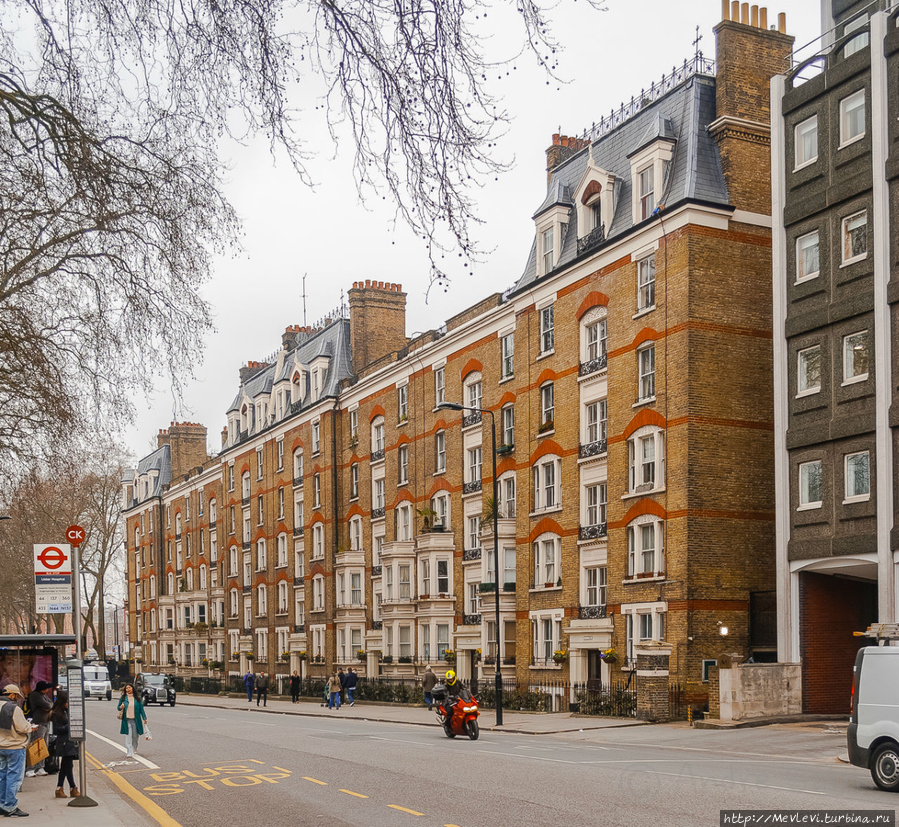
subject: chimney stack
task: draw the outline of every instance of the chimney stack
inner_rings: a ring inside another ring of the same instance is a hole
[[[551,179],[552,171],[563,162],[591,144],[589,140],[555,133],[552,137],[552,145],[546,150],[547,164],[547,186]]]
[[[198,466],[204,465],[208,458],[206,447],[207,428],[199,423],[187,422],[179,423],[173,421],[167,431],[160,431],[160,437],[165,433],[167,443],[170,447],[171,470],[173,479],[183,476]]]
[[[399,284],[367,280],[354,282],[349,294],[351,343],[353,372],[358,375],[364,367],[388,354],[398,350],[406,345],[405,324],[406,295]]]

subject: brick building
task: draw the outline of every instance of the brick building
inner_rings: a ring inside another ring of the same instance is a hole
[[[895,622],[897,615],[895,563],[897,550],[895,469],[897,390],[892,379],[899,346],[892,329],[897,297],[890,243],[896,232],[890,213],[896,202],[897,163],[890,150],[899,134],[899,86],[895,81],[899,44],[894,12],[883,11],[890,4],[823,0],[820,51],[800,54],[791,72],[773,81],[774,257],[776,476],[779,652],[781,661],[802,664],[803,709],[809,712],[847,712],[856,650],[865,640],[851,636],[876,621]]]
[[[462,679],[491,675],[498,657],[504,675],[526,682],[607,680],[631,673],[641,646],[698,700],[705,696],[707,666],[725,649],[773,659],[774,558],[771,249],[768,88],[771,76],[782,70],[793,41],[755,6],[739,21],[728,12],[717,28],[717,64],[697,56],[580,138],[555,135],[547,154],[547,195],[534,214],[535,234],[523,274],[510,290],[484,299],[435,330],[409,340],[405,334],[405,297],[399,285],[358,281],[349,292],[349,306],[315,330],[287,329],[276,357],[246,365],[216,459],[181,459],[171,434],[126,483],[132,629],[149,663],[198,662],[200,641],[229,672],[243,672],[252,658],[268,671],[322,674],[336,663],[357,665],[363,674],[416,674],[426,662],[453,662]],[[499,501],[492,503],[491,418],[496,424]],[[499,561],[494,566],[492,508],[498,508]],[[207,537],[193,542],[189,563],[182,535],[191,530]],[[495,585],[500,576],[500,624],[495,625]],[[441,409],[448,402],[492,413]],[[214,626],[197,625],[203,603]],[[166,641],[172,604],[175,642]]]

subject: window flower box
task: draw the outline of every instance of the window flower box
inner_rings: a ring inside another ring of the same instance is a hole
[[[538,433],[545,433],[554,430],[554,420],[548,420],[542,423],[538,427]]]
[[[560,665],[564,663],[568,660],[568,652],[564,650],[555,650],[552,657],[553,662]]]
[[[444,656],[444,661],[447,663],[455,663],[456,659],[456,653],[450,649],[446,649]]]

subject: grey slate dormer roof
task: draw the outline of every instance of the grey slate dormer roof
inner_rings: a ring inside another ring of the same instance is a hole
[[[632,182],[629,156],[658,138],[676,142],[666,190],[658,199],[668,207],[685,199],[730,206],[716,142],[709,132],[709,126],[716,118],[715,79],[707,75],[694,74],[667,94],[552,170],[546,198],[533,216],[538,216],[558,203],[570,207],[568,227],[553,272],[570,264],[577,256],[578,225],[574,194],[586,172],[591,151],[594,165],[616,175],[615,210],[611,226],[606,228],[606,243],[627,234],[635,226],[631,212]],[[512,290],[512,294],[527,288],[539,281],[536,265],[536,240],[534,238],[524,272]],[[594,254],[602,245],[589,251]]]
[[[171,463],[170,446],[166,444],[159,447],[139,461],[136,476],[139,479],[153,470],[158,472],[154,479],[154,486],[148,497],[158,497],[162,492],[162,487],[171,483]]]
[[[321,398],[337,396],[339,382],[353,375],[350,346],[350,325],[348,319],[339,319],[308,338],[287,354],[279,371],[277,362],[263,369],[244,383],[229,407],[226,413],[237,411],[244,393],[252,399],[260,395],[270,394],[275,384],[285,380],[289,381],[295,359],[307,367],[317,358],[325,356],[330,358],[327,371],[322,386]],[[308,385],[304,390],[304,399],[308,394],[309,390]]]

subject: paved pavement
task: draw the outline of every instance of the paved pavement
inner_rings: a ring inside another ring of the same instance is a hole
[[[21,823],[34,827],[135,827],[139,825],[157,823],[129,803],[113,784],[113,779],[92,767],[88,762],[89,796],[99,803],[97,807],[69,807],[69,799],[54,799],[55,781],[53,776],[26,779],[19,797],[21,808],[30,814],[29,819]],[[180,693],[178,700],[179,707],[200,707],[241,710],[254,714],[275,715],[294,715],[325,718],[346,717],[371,721],[433,727],[436,723],[435,713],[422,706],[383,704],[359,701],[354,706],[344,705],[338,710],[330,710],[320,703],[306,699],[294,704],[277,696],[270,699],[265,707],[247,701],[245,695],[214,696]],[[545,735],[648,725],[632,719],[583,716],[573,713],[544,713],[504,710],[503,725],[496,725],[496,711],[488,709],[482,712],[479,722],[483,731]],[[666,726],[690,728],[685,721]],[[819,719],[800,716],[794,720],[805,722]],[[147,710],[152,719],[152,707]]]

